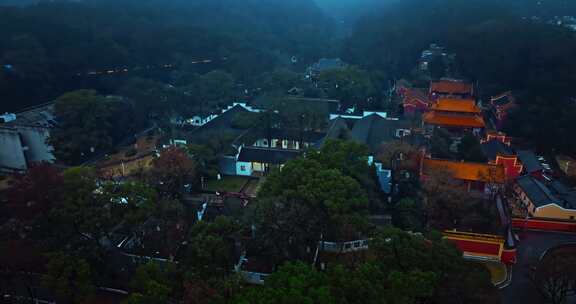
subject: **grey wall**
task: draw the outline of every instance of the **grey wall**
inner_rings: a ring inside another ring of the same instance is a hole
[[[27,127],[23,127],[19,126],[18,129],[22,139],[24,146],[28,146],[28,149],[25,153],[28,163],[33,162],[39,162],[43,161],[52,162],[55,160],[53,153],[52,154],[53,149],[47,142],[49,136],[49,132],[46,128]]]
[[[8,129],[0,128],[0,170],[10,169],[15,170],[26,170],[27,168],[26,158],[25,158],[22,145],[19,134],[16,130],[12,129]]]

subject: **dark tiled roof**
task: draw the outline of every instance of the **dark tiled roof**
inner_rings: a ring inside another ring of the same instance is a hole
[[[239,105],[236,105],[225,113],[221,114],[216,118],[189,133],[187,137],[190,142],[197,143],[204,143],[208,140],[222,134],[228,134],[232,135],[237,136],[245,130],[236,129],[232,127],[232,123],[237,114],[244,113],[249,113],[246,109]]]
[[[411,129],[411,125],[409,121],[405,120],[392,119],[384,118],[376,114],[372,114],[357,121],[352,129],[351,134],[352,139],[361,143],[368,145],[371,150],[374,151],[378,150],[381,144],[396,139],[396,131],[399,129]]]
[[[531,176],[527,175],[519,178],[518,177],[517,184],[524,192],[536,207],[541,207],[549,204],[553,204],[562,205],[560,200],[553,195],[548,187],[547,187],[539,181]]]
[[[4,126],[25,126],[36,127],[51,128],[57,125],[56,119],[54,115],[54,102],[45,104],[30,108],[22,112],[16,114],[16,120],[11,121],[4,124]]]
[[[543,170],[543,168],[536,156],[532,151],[525,150],[521,150],[517,153],[520,160],[526,169],[528,173],[531,173]]]
[[[560,181],[554,180],[549,186],[552,191],[563,201],[563,207],[570,209],[576,209],[576,189],[572,189],[567,186]]]
[[[340,106],[340,101],[332,99],[313,98],[293,97],[278,97],[263,95],[253,101],[251,104],[256,107],[265,109],[278,110],[281,112],[299,110],[320,114],[327,117],[331,113],[337,113]]]
[[[339,117],[334,119],[330,122],[330,123],[325,137],[318,143],[319,146],[323,145],[327,140],[334,139],[339,139],[348,132],[350,131],[350,130],[346,121],[346,119]]]
[[[489,141],[482,144],[481,147],[484,154],[487,158],[491,160],[495,160],[498,155],[503,155],[507,156],[514,155],[514,151],[510,147],[498,140],[494,139]]]
[[[281,129],[275,128],[270,130],[269,135],[267,130],[257,130],[257,136],[261,138],[265,138],[269,136],[273,139],[280,139],[300,141],[301,140],[307,143],[316,143],[322,140],[327,134],[323,132],[309,131],[302,131],[297,130]]]
[[[550,188],[555,192],[559,194],[567,194],[573,191],[567,186],[561,182],[557,180],[555,180],[551,183],[550,184]]]
[[[275,149],[270,148],[250,147],[243,147],[238,157],[238,161],[243,162],[258,162],[272,164],[283,164],[290,160],[294,159],[300,156],[301,152],[297,150]]]

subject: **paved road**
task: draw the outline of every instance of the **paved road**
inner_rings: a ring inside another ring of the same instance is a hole
[[[504,304],[514,304],[518,303],[527,304],[543,304],[542,298],[529,279],[528,275],[530,271],[530,267],[536,263],[540,257],[547,249],[568,243],[576,243],[576,234],[553,233],[549,232],[523,231],[515,231],[520,239],[518,246],[517,264],[513,266],[512,283],[501,291]]]

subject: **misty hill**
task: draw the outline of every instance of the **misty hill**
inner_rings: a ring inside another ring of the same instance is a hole
[[[327,45],[331,38],[331,24],[312,0],[273,1],[269,0],[199,0],[195,1],[171,0],[167,1],[153,0],[144,1],[124,0],[87,0],[82,2],[74,1],[43,2],[32,6],[0,8],[0,35],[5,38],[0,41],[0,66],[10,66],[9,74],[0,69],[0,95],[8,99],[37,103],[53,98],[69,87],[73,81],[69,77],[80,72],[113,68],[146,65],[179,64],[199,59],[217,59],[226,58],[226,65],[215,68],[224,68],[239,78],[245,80],[289,62],[290,56],[296,56],[302,64],[315,60],[330,49]]]

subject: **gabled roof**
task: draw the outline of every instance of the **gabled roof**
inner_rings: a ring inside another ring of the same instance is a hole
[[[446,80],[442,80],[440,81],[434,81],[431,83],[430,90],[432,92],[444,94],[473,95],[473,85],[462,81]]]
[[[481,163],[463,162],[450,160],[432,159],[425,159],[423,165],[423,170],[424,174],[437,170],[446,170],[452,173],[454,178],[461,180],[470,181],[490,182],[501,183],[505,183],[505,174],[504,167],[499,165],[485,164]]]
[[[435,125],[448,126],[461,127],[484,128],[485,124],[484,120],[481,116],[477,115],[470,116],[468,115],[463,115],[443,114],[435,112],[428,112],[423,115],[423,119],[425,123]]]
[[[301,140],[307,143],[311,143],[315,144],[322,140],[327,134],[323,132],[311,131],[301,131],[293,129],[289,129],[271,128],[269,131],[261,129],[256,131],[256,135],[260,138],[266,139],[269,135],[271,139],[279,139],[300,141]]]
[[[508,146],[500,141],[496,139],[492,139],[492,140],[482,143],[481,146],[483,152],[486,157],[491,160],[496,160],[497,156],[500,155],[505,156],[509,156],[514,155],[514,151]]]
[[[202,144],[211,138],[224,134],[236,137],[246,130],[235,129],[232,123],[237,114],[244,113],[251,113],[240,105],[236,105],[224,113],[220,114],[220,115],[202,126],[195,129],[188,134],[187,134],[186,138],[189,142]]]
[[[257,162],[264,163],[273,164],[277,165],[286,163],[288,161],[299,157],[302,152],[297,150],[277,149],[270,148],[250,147],[242,147],[240,153],[238,157],[238,161],[243,162]]]
[[[521,177],[517,179],[517,184],[536,207],[541,207],[546,205],[553,204],[561,205],[561,201],[551,193],[550,189],[542,183],[536,179],[531,176],[527,175]]]
[[[2,125],[6,127],[24,126],[31,127],[48,128],[52,128],[58,124],[54,111],[54,103],[47,103],[36,106],[28,108],[23,111],[16,114],[16,119],[3,124]]]
[[[480,114],[481,110],[476,104],[475,99],[459,99],[441,98],[436,102],[432,105],[431,109],[437,111],[454,112],[473,113]]]
[[[537,158],[537,156],[531,151],[525,150],[521,150],[519,151],[518,152],[518,156],[522,164],[523,164],[526,169],[528,173],[531,173],[543,170],[543,168],[540,162]]]
[[[411,130],[411,126],[410,121],[391,118],[384,118],[376,114],[372,114],[357,121],[354,126],[351,132],[351,138],[356,141],[368,145],[372,151],[376,151],[382,143],[391,141],[396,139],[396,130],[403,129]]]
[[[344,135],[350,132],[350,126],[353,126],[353,122],[351,122],[345,118],[338,117],[330,121],[328,129],[326,135],[323,139],[319,141],[318,146],[323,145],[327,140],[334,139],[340,139]]]

